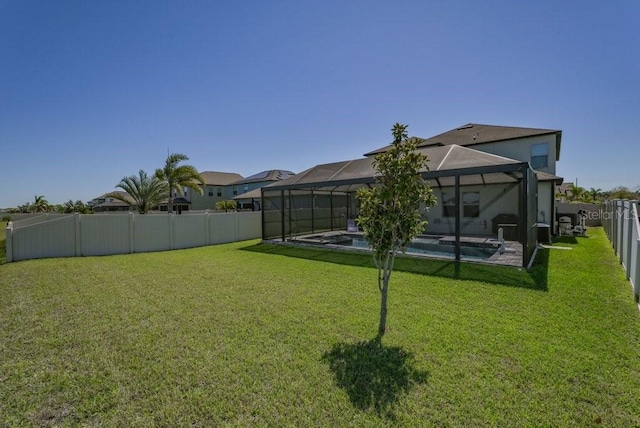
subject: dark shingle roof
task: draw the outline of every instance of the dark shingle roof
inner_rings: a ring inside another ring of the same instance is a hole
[[[453,172],[457,172],[475,170],[469,174],[484,175],[479,178],[478,184],[485,184],[495,182],[503,182],[504,177],[487,177],[494,171],[498,170],[502,167],[513,169],[527,163],[457,145],[424,147],[417,150],[428,157],[429,161],[428,172],[433,176],[441,176],[440,185],[453,185],[452,183],[446,184],[446,178],[453,178]],[[378,174],[373,165],[374,160],[371,156],[359,159],[318,165],[289,178],[268,185],[263,188],[269,190],[284,188],[313,188],[334,187],[354,184],[359,186],[363,183],[371,182]],[[474,184],[470,179],[466,179],[466,184]],[[506,180],[511,181],[514,177],[507,176]],[[426,168],[423,172],[427,172]]]
[[[296,174],[292,172],[285,170],[266,170],[232,183],[234,185],[245,184],[257,182],[275,181],[284,180]]]
[[[446,146],[454,144],[462,146],[471,146],[475,145],[523,138],[542,135],[548,135],[555,134],[556,138],[556,158],[559,159],[562,131],[549,129],[529,128],[506,126],[486,125],[469,123],[467,124],[435,136],[429,138],[411,137],[420,141],[417,147],[442,146]],[[386,146],[365,154],[365,157],[388,150],[391,146]]]

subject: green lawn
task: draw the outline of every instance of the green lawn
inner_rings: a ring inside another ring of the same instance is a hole
[[[563,242],[573,250],[543,250],[532,271],[436,261],[401,260],[391,279],[388,332],[380,344],[376,340],[379,297],[369,256],[259,245],[257,241],[169,252],[102,257],[36,260],[0,265],[0,426],[56,426],[61,425],[156,426],[382,426],[640,426],[640,317],[628,284],[601,229],[589,229],[590,237]]]

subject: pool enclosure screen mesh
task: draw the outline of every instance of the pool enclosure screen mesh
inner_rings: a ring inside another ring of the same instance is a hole
[[[418,149],[429,157],[429,169],[422,171],[423,178],[432,188],[437,199],[437,205],[432,207],[420,207],[420,215],[428,222],[424,234],[455,237],[451,244],[459,243],[461,237],[497,237],[497,228],[502,228],[506,240],[520,242],[523,250],[522,265],[527,266],[536,244],[537,182],[535,173],[526,162],[522,162],[455,145],[443,147],[433,147]],[[363,186],[377,186],[372,157],[355,160],[319,165],[285,180],[262,188],[263,240],[290,240],[300,236],[322,232],[347,230],[347,219],[356,219],[359,213],[355,190]]]

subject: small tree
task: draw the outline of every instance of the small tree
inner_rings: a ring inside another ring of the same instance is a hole
[[[216,203],[215,205],[217,210],[224,210],[226,213],[230,210],[235,210],[236,208],[236,202],[232,200],[222,200],[217,202]]]
[[[364,237],[373,250],[375,263],[378,270],[378,288],[381,294],[380,318],[378,333],[380,339],[386,330],[387,302],[389,282],[394,265],[395,258],[398,253],[403,252],[410,241],[423,231],[426,223],[420,216],[420,203],[427,207],[435,205],[435,198],[429,185],[423,180],[421,172],[428,169],[428,158],[417,150],[417,140],[408,140],[407,126],[396,123],[392,128],[393,142],[389,150],[375,156],[374,167],[378,174],[377,185],[371,188],[358,188],[357,196],[360,202],[360,212],[357,223],[363,228]]]

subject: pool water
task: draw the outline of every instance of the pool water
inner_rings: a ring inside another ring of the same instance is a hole
[[[406,253],[413,254],[422,254],[450,258],[455,256],[455,245],[441,245],[437,239],[429,238],[416,238],[406,249]],[[486,260],[496,253],[497,249],[488,247],[460,246],[461,257],[478,260]],[[368,243],[362,236],[350,236],[350,240],[345,239],[336,243],[339,245],[356,248],[370,248]]]

